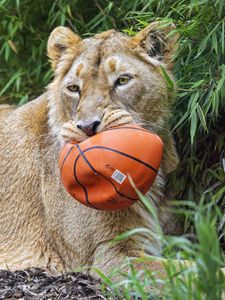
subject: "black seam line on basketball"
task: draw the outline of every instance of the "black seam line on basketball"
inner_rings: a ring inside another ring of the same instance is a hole
[[[62,170],[65,162],[67,158],[73,149],[74,149],[75,145],[73,145],[68,151],[66,155],[63,160],[60,171],[61,173],[62,176]]]
[[[89,202],[88,193],[86,188],[78,179],[76,172],[76,167],[78,160],[81,156],[80,154],[79,154],[76,159],[74,163],[74,178],[79,185],[83,188],[85,195],[85,199],[87,204],[96,209],[98,209],[98,208],[94,206],[94,205]]]
[[[149,164],[139,159],[128,154],[112,148],[103,146],[93,146],[88,148],[83,151],[84,153],[91,150],[96,149],[101,149],[114,152],[127,157],[136,161],[144,165],[153,171],[157,174],[158,172],[158,170]]]
[[[110,182],[113,186],[116,192],[120,195],[126,198],[127,198],[132,201],[136,201],[140,199],[132,198],[124,194],[117,190],[117,189],[114,183],[108,178],[107,177],[96,170],[95,169],[88,160],[84,154],[85,150],[83,152],[80,148],[79,145],[76,145],[76,146],[80,152],[80,153],[85,161],[92,170],[93,172],[98,174]]]

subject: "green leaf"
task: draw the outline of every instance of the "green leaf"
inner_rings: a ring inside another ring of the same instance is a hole
[[[95,267],[91,267],[92,270],[96,272],[103,281],[108,284],[111,285],[113,284],[110,278],[105,275],[100,269]]]
[[[221,49],[223,57],[224,57],[225,53],[224,49],[225,47],[224,48],[225,42],[225,21],[223,21],[222,24],[221,39]]]
[[[221,89],[223,86],[225,81],[225,77],[222,77],[218,82],[216,89],[216,93],[218,93]]]
[[[136,228],[127,232],[125,232],[115,237],[112,241],[112,243],[120,241],[130,237],[136,234],[146,234],[151,235],[151,231],[149,229],[145,228]]]
[[[199,99],[200,92],[198,90],[197,92],[192,94],[189,101],[188,106],[188,108],[192,114],[192,111],[195,111],[197,102]]]
[[[197,115],[195,110],[192,114],[191,119],[190,135],[191,139],[191,145],[193,145],[194,139],[196,133],[197,123]]]
[[[214,32],[212,35],[212,44],[214,49],[217,55],[218,53],[218,45],[216,33]]]
[[[188,118],[188,114],[189,116],[188,112],[185,112],[184,114],[173,128],[172,131],[173,132],[178,128],[184,125]]]
[[[202,110],[202,109],[198,103],[197,108],[197,110],[198,116],[202,125],[204,129],[208,132],[208,130],[206,122],[205,116]]]
[[[18,12],[20,9],[20,0],[16,0],[16,5]]]
[[[29,97],[27,94],[23,96],[20,100],[19,104],[18,105],[20,106],[28,102],[29,98]]]
[[[23,75],[23,71],[22,73],[20,69],[19,71],[15,72],[15,73],[11,78],[0,92],[0,96],[4,94],[7,89],[15,82],[16,82],[16,80]]]
[[[205,81],[206,80],[202,79],[196,82],[192,85],[192,89],[195,89],[202,85]]]
[[[166,70],[161,64],[160,67],[160,68],[162,72],[163,76],[165,79],[167,83],[168,88],[170,89],[174,89],[174,83],[170,76]]]

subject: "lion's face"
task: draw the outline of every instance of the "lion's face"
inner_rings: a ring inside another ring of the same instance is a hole
[[[169,115],[169,104],[171,95],[168,91],[166,83],[160,71],[160,63],[168,64],[170,69],[170,58],[171,48],[175,40],[167,39],[168,27],[159,33],[155,28],[156,24],[152,24],[134,37],[128,37],[112,30],[87,39],[82,40],[69,29],[62,27],[56,28],[50,36],[48,47],[49,54],[55,73],[55,78],[50,87],[51,97],[50,110],[57,120],[57,126],[61,127],[61,134],[65,140],[75,139],[81,141],[96,133],[119,125],[137,122],[147,126],[157,131],[162,128]]]

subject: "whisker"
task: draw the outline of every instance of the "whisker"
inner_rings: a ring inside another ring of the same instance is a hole
[[[156,123],[153,123],[149,121],[143,120],[142,123],[143,121],[143,126],[151,129],[154,131],[167,131],[168,129],[166,126],[160,125]]]

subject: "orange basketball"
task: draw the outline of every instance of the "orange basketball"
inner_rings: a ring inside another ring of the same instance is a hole
[[[163,148],[163,144],[160,138],[156,135],[137,125],[125,125],[127,126],[116,127],[95,135],[80,143],[73,142],[67,143],[61,152],[59,162],[61,173],[61,178],[65,188],[71,196],[83,204],[90,207],[102,210],[113,211],[123,209],[128,207],[137,201],[138,197],[129,180],[128,175],[130,175],[138,189],[144,194],[149,190],[157,174],[162,157]]]

